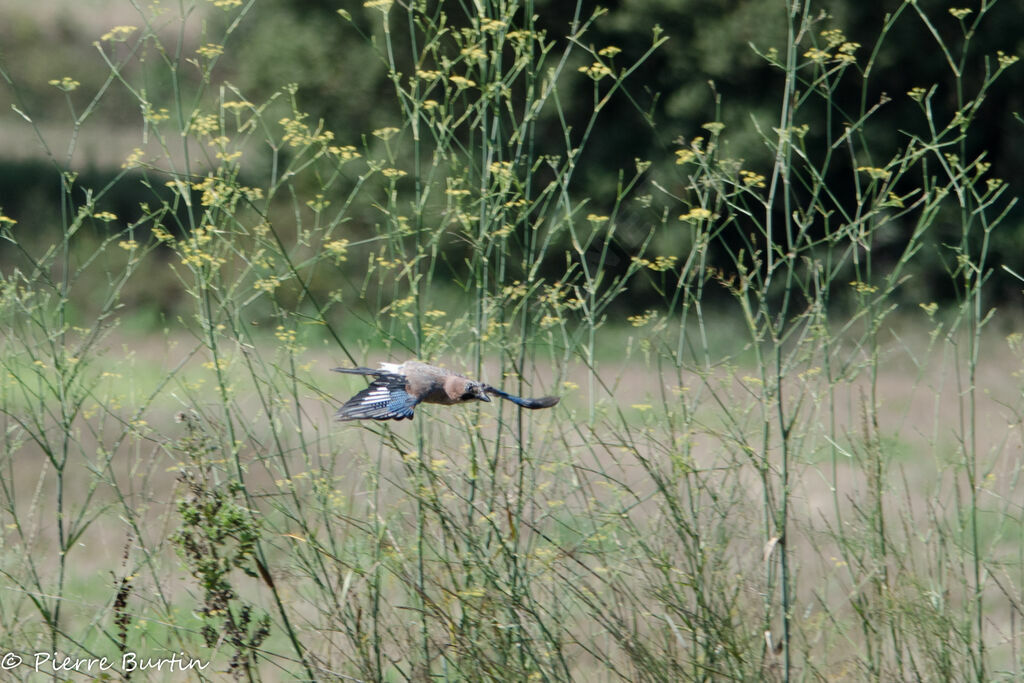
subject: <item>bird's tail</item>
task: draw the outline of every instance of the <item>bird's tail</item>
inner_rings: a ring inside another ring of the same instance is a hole
[[[336,372],[354,374],[376,376],[387,373],[381,370],[377,370],[364,367],[349,368],[338,367],[330,369]]]
[[[494,387],[486,385],[485,390],[489,393],[510,401],[524,408],[533,409],[549,408],[555,405],[560,401],[559,397],[551,396],[539,398],[525,398],[512,395]]]

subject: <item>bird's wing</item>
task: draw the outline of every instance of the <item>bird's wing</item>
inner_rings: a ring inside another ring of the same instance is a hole
[[[539,398],[524,398],[512,395],[489,385],[485,387],[485,391],[510,401],[522,407],[529,409],[538,409],[551,407],[555,405],[560,401],[559,397],[550,396]]]
[[[344,404],[336,413],[336,419],[343,421],[362,419],[389,420],[412,419],[414,407],[420,402],[406,391],[406,379],[400,375],[382,374],[367,387],[358,393]]]
[[[397,375],[405,375],[405,363],[395,364],[397,363],[380,362],[380,371]]]

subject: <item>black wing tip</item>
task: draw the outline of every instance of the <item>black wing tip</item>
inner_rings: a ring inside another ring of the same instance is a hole
[[[413,420],[414,414],[384,415],[356,415],[344,413],[340,410],[335,413],[335,420],[339,422],[348,422],[360,420],[365,420],[386,421],[391,420],[396,421],[407,420]]]
[[[337,410],[335,414],[335,419],[342,422],[371,419],[380,421],[412,419],[414,415],[413,409],[389,409],[385,406],[371,406],[360,403],[350,405],[348,403]]]

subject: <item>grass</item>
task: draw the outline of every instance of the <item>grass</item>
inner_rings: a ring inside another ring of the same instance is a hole
[[[60,160],[60,240],[47,245],[0,217],[8,257],[0,286],[2,457],[0,647],[26,659],[43,650],[81,657],[195,657],[212,667],[187,674],[203,680],[413,680],[1008,679],[1020,676],[1021,508],[1019,502],[1022,343],[1014,315],[988,308],[989,242],[1016,202],[970,150],[972,108],[1015,60],[1000,54],[979,83],[950,68],[960,112],[941,121],[930,90],[911,91],[929,133],[911,136],[891,159],[872,147],[872,101],[851,116],[834,104],[851,88],[863,94],[873,58],[897,20],[933,20],[915,3],[902,4],[868,49],[849,41],[807,4],[792,6],[789,45],[764,57],[779,71],[779,126],[759,132],[776,159],[771,168],[749,169],[726,154],[728,133],[715,121],[687,134],[660,164],[638,159],[604,203],[576,195],[577,163],[608,103],[640,92],[633,76],[666,37],[655,28],[648,50],[627,62],[614,46],[589,46],[590,17],[578,5],[566,37],[539,33],[529,6],[484,3],[481,15],[372,2],[373,40],[393,80],[396,124],[346,136],[306,117],[291,86],[257,103],[220,78],[215,68],[252,5],[223,3],[225,35],[163,34],[168,18],[138,7],[138,23],[99,40],[108,80],[88,92],[61,80],[76,132],[112,89],[138,103],[144,142],[109,183],[89,188]],[[504,403],[422,408],[413,423],[336,425],[332,409],[362,385],[326,372],[332,366],[413,356],[438,361],[519,394],[564,396],[555,410],[524,413]],[[950,303],[905,302],[902,286],[930,248],[947,255]],[[161,335],[139,334],[135,293],[171,279],[182,294]],[[563,97],[575,78],[593,87],[593,116],[582,129],[568,126]],[[119,182],[152,192],[127,218],[102,207]],[[935,244],[933,226],[951,217],[962,227],[959,244]],[[955,67],[974,54],[969,31],[956,46],[940,43]],[[158,102],[136,60],[163,71]],[[895,224],[907,237],[894,252],[886,232]],[[638,297],[654,291],[656,304],[637,311]],[[338,31],[365,30],[340,16]]]

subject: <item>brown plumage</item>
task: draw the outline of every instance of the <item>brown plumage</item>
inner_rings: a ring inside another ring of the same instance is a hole
[[[485,384],[465,377],[454,372],[418,361],[407,361],[401,364],[382,363],[380,369],[374,370],[367,368],[333,368],[334,371],[371,376],[375,378],[368,387],[346,402],[336,413],[336,418],[343,421],[359,419],[394,420],[412,419],[415,406],[422,402],[449,405],[476,400],[490,402],[490,395],[496,395],[529,409],[545,408],[555,405],[559,400],[556,396],[534,399],[517,397]]]

